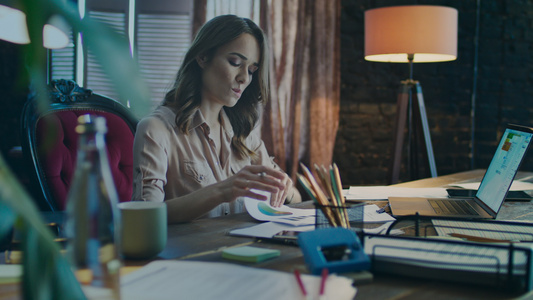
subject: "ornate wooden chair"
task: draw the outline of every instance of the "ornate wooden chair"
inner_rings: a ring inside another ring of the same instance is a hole
[[[114,100],[80,87],[74,81],[66,80],[55,80],[49,84],[50,104],[44,109],[38,109],[35,97],[30,98],[26,103],[23,110],[21,122],[21,130],[22,150],[29,169],[33,169],[33,194],[41,210],[47,210],[56,211],[65,209],[67,195],[76,164],[78,135],[75,131],[78,116],[88,113],[105,117],[107,122],[108,131],[106,135],[106,144],[111,169],[119,197],[121,202],[130,200],[132,192],[132,149],[135,130],[138,121],[132,114],[127,107]]]

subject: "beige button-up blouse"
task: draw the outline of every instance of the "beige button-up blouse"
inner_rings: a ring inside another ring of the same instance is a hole
[[[175,125],[175,113],[167,107],[161,106],[138,123],[133,148],[133,191],[132,200],[161,201],[186,195],[192,192],[230,177],[247,165],[255,164],[267,166],[281,170],[268,155],[264,143],[259,137],[256,130],[248,137],[246,142],[248,147],[257,153],[257,159],[240,159],[231,151],[231,141],[234,134],[231,124],[223,109],[221,113],[221,123],[222,129],[220,159],[216,154],[216,150],[209,136],[210,129],[199,109],[194,116],[190,129],[187,134],[182,133]],[[223,203],[207,213],[206,217],[213,217],[231,213],[235,213],[244,211],[242,198],[230,203]]]

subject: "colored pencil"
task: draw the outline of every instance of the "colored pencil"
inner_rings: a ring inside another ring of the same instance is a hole
[[[332,166],[332,167],[334,175],[334,180],[336,183],[339,198],[340,206],[344,207],[345,208],[346,206],[345,198],[343,194],[342,184],[339,170],[336,164],[334,162]],[[349,217],[346,209],[342,209],[345,217],[347,228],[351,227],[350,226],[349,221]]]
[[[317,182],[312,174],[308,168],[304,164],[300,163],[301,168],[305,176],[309,182],[312,189],[316,194],[319,205],[326,207],[324,209],[325,215],[328,219],[332,226],[337,227],[338,225],[336,220],[330,207],[326,196],[320,187],[319,187]]]
[[[332,186],[332,182],[328,173],[324,166],[320,167],[315,164],[315,170],[319,177],[321,183],[326,194],[328,194],[331,201],[331,204],[328,200],[328,205],[335,207],[336,208],[332,208],[334,215],[337,219],[338,224],[342,225],[344,227],[345,223],[342,215],[340,212],[339,204],[336,200],[336,196]]]
[[[317,199],[316,193],[314,192],[312,187],[308,180],[303,175],[299,174],[297,174],[298,180],[300,182],[304,189],[308,194],[314,202],[316,204],[317,204],[320,209],[326,217],[331,226],[336,226],[330,219],[328,216],[330,213],[327,207],[323,206]]]

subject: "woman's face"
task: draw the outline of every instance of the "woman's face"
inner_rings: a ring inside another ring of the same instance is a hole
[[[202,101],[207,101],[224,106],[233,107],[239,99],[252,80],[252,76],[257,70],[259,65],[260,53],[259,45],[256,40],[252,35],[246,33],[241,35],[236,39],[220,47],[215,53],[209,62],[206,57],[198,57],[197,60],[200,66],[203,70],[202,77]]]

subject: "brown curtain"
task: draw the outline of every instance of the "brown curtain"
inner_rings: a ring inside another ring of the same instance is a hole
[[[311,166],[315,164],[327,166],[332,163],[333,149],[339,121],[340,91],[340,0],[317,0],[313,1],[301,0],[261,0],[261,27],[266,31],[271,48],[271,67],[270,100],[265,109],[263,117],[262,137],[271,155],[275,156],[277,163],[294,178],[298,170],[298,162]]]
[[[333,151],[339,120],[340,92],[340,0],[260,0],[260,25],[267,34],[271,50],[270,61],[270,98],[263,113],[262,128],[262,137],[269,152],[280,166],[295,179],[299,161],[309,166],[315,164],[328,166],[332,161]],[[205,22],[207,0],[194,1],[193,33],[197,33],[198,28]]]
[[[201,27],[206,21],[206,12],[207,0],[194,0],[193,3],[192,23],[191,26],[192,27],[191,34],[191,39],[194,39],[198,31]]]

